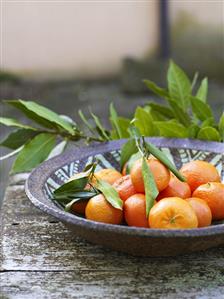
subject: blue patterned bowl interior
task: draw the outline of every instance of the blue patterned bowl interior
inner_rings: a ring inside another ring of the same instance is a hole
[[[120,160],[120,150],[112,150],[114,151],[106,152],[101,154],[97,154],[94,156],[90,156],[86,158],[78,160],[76,159],[68,164],[66,164],[58,169],[52,173],[43,186],[43,190],[46,196],[50,199],[52,199],[52,194],[54,190],[67,181],[70,177],[76,173],[83,171],[84,167],[95,159],[99,160],[96,170],[97,171],[103,168],[114,168],[120,170],[119,162]],[[214,152],[205,151],[189,149],[179,149],[173,148],[164,147],[160,148],[175,165],[179,169],[184,164],[192,160],[202,160],[207,161],[214,165],[217,169],[222,178],[222,181],[224,181],[224,161],[223,154],[214,153]]]

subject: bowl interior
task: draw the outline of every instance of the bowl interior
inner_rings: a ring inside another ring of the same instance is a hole
[[[120,171],[120,167],[119,163],[120,159],[120,149],[102,151],[93,155],[87,155],[79,159],[75,156],[73,160],[59,167],[50,174],[43,185],[43,191],[46,197],[50,200],[51,204],[56,205],[61,208],[52,198],[53,191],[68,180],[74,174],[82,171],[87,164],[91,163],[96,158],[99,162],[95,171],[97,171],[103,168],[114,168]],[[213,164],[217,169],[222,178],[224,182],[223,158],[223,154],[210,151],[198,150],[195,149],[177,148],[168,147],[168,146],[166,147],[160,147],[160,148],[176,166],[179,169],[184,164],[192,160],[202,160],[207,161]]]

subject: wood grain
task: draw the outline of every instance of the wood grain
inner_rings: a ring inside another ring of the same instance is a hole
[[[7,190],[2,208],[2,255],[0,275],[2,298],[17,298],[21,299],[36,298],[149,298],[179,298],[224,298],[224,248],[219,248],[200,253],[171,258],[139,258],[108,250],[91,244],[72,235],[64,226],[35,208],[29,201],[25,195],[23,186],[26,176],[19,175],[10,178],[10,184]]]

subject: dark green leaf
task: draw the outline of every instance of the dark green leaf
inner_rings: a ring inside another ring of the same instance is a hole
[[[127,174],[129,174],[131,170],[133,165],[134,165],[135,161],[139,160],[142,156],[140,152],[138,151],[137,153],[132,155],[128,161],[126,171]]]
[[[130,120],[126,118],[122,117],[118,117],[118,122],[122,138],[129,138],[130,135],[129,134],[128,129],[130,125]],[[110,134],[111,139],[120,139],[116,130],[115,129],[111,131]]]
[[[112,125],[116,131],[119,138],[119,139],[123,138],[122,135],[121,129],[119,123],[118,116],[113,104],[112,102],[110,105],[110,120],[112,124]]]
[[[4,146],[12,149],[16,149],[23,145],[28,141],[37,135],[39,132],[35,130],[27,129],[19,129],[9,134],[0,144],[2,146]]]
[[[71,200],[69,203],[65,204],[65,206],[64,210],[67,212],[69,212],[71,209],[74,203],[81,201],[88,201],[88,199],[78,198],[74,198],[76,199]]]
[[[35,128],[33,128],[27,125],[22,124],[15,119],[10,118],[0,117],[0,124],[2,124],[6,126],[19,127],[19,128],[30,129],[35,130]]]
[[[111,140],[110,139],[106,130],[101,123],[99,119],[95,114],[91,113],[92,116],[95,122],[96,126],[98,129],[98,131],[101,137],[107,140]]]
[[[199,120],[203,121],[209,118],[213,118],[212,110],[211,109],[209,105],[203,102],[195,97],[191,96],[190,98],[191,102],[191,105],[193,113]]]
[[[13,173],[30,171],[31,170],[46,159],[51,151],[55,145],[56,140],[56,136],[51,134],[46,133],[42,133],[35,136],[30,142],[26,143],[22,150],[17,157],[13,165],[12,170]]]
[[[220,135],[222,139],[223,143],[224,141],[224,111],[222,115],[220,118],[219,125],[219,129]]]
[[[208,87],[208,79],[206,78],[205,77],[202,81],[200,86],[197,92],[196,97],[197,98],[203,102],[205,103],[207,101]]]
[[[145,142],[145,146],[146,148],[149,152],[150,153],[167,167],[179,180],[184,181],[185,181],[185,179],[179,172],[175,166],[167,157],[167,156],[154,145],[148,142]]]
[[[64,184],[54,191],[54,197],[57,198],[66,198],[77,192],[82,192],[87,184],[88,182],[88,176],[85,176],[71,180]]]
[[[189,106],[189,96],[191,92],[191,84],[189,79],[183,70],[173,62],[171,60],[168,72],[168,78],[167,76],[168,81],[168,85],[170,97],[177,102],[177,104],[181,106],[184,110],[185,109]]]
[[[138,128],[141,134],[141,135],[148,136],[154,136],[158,135],[158,131],[153,122],[153,120],[150,114],[142,108],[141,107],[137,107],[135,112],[134,121],[135,126]]]
[[[64,202],[70,201],[72,199],[80,199],[78,200],[85,199],[91,199],[89,198],[93,197],[98,194],[96,191],[79,191],[75,192],[71,191],[65,191],[58,194],[56,192],[53,197],[59,201],[61,201],[60,200]]]
[[[105,181],[101,180],[97,180],[97,189],[101,191],[105,197],[106,199],[114,208],[122,210],[123,206],[123,202],[120,198],[117,191],[116,191],[114,187],[113,187],[108,183]]]
[[[220,141],[220,137],[219,133],[215,128],[207,126],[208,127],[205,127],[201,128],[197,136],[198,139],[213,141]]]
[[[183,111],[185,110],[181,108],[174,100],[170,99],[169,102],[174,114],[176,119],[185,126],[187,127],[188,126],[191,124],[191,120],[187,112]]]
[[[134,139],[130,139],[122,146],[121,150],[120,165],[122,170],[123,168],[125,163],[129,160],[132,155],[138,151],[138,149],[136,145],[136,143]]]
[[[167,137],[185,138],[189,137],[188,136],[188,129],[182,125],[177,123],[178,122],[170,121],[157,121],[155,123],[160,132],[160,136]]]
[[[154,177],[149,167],[145,158],[146,157],[143,157],[142,162],[142,173],[144,184],[145,191],[146,209],[146,215],[148,219],[149,213],[154,204],[154,202],[159,193],[157,186],[155,182]]]
[[[155,94],[163,98],[169,98],[169,94],[168,91],[158,86],[153,82],[149,80],[143,80],[143,81],[148,88]]]
[[[158,112],[164,116],[169,119],[172,118],[174,118],[174,116],[173,112],[169,107],[162,105],[154,103],[149,103],[148,105],[150,106],[152,110]]]
[[[41,125],[48,128],[59,128],[63,129],[67,131],[71,134],[73,135],[74,131],[71,124],[70,124],[62,118],[57,114],[51,110],[34,102],[30,101],[16,100],[12,100],[8,101],[5,101],[9,104],[15,107],[20,110],[29,118]]]

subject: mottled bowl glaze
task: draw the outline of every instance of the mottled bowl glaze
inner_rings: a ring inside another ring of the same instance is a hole
[[[98,168],[113,167],[119,169],[119,161],[120,149],[125,140],[119,140],[82,148],[76,148],[45,162],[33,170],[26,183],[26,194],[34,205],[45,212],[57,218],[70,228],[73,233],[93,243],[98,244],[116,250],[139,256],[171,256],[204,250],[214,247],[224,245],[224,224],[220,223],[206,228],[183,230],[164,230],[148,229],[118,225],[105,224],[87,220],[79,216],[64,211],[52,198],[52,193],[57,187],[65,182],[75,173],[81,171],[86,164],[92,161],[93,157],[97,156],[100,161]],[[223,179],[224,177],[224,144],[215,142],[205,142],[197,140],[181,139],[152,138],[147,139],[162,149],[179,168],[185,163],[191,160],[205,160],[210,162],[216,166]]]

